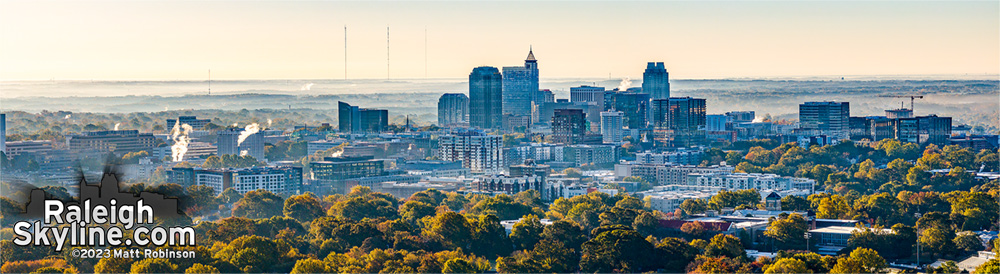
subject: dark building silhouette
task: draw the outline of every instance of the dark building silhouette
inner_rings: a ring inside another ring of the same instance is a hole
[[[470,126],[486,129],[498,129],[502,127],[502,112],[503,108],[502,91],[502,82],[503,78],[498,69],[494,67],[483,66],[475,68],[469,76],[469,110]]]

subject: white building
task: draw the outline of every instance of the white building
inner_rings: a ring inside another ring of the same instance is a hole
[[[603,143],[608,144],[621,144],[625,135],[625,131],[623,129],[623,121],[624,113],[620,111],[616,111],[612,110],[612,111],[601,112],[601,133],[603,137]]]
[[[719,114],[714,114],[710,115],[706,115],[706,131],[723,131],[727,130],[726,125],[729,121],[730,117],[725,115]]]
[[[687,188],[683,186],[660,186],[656,187],[652,190],[636,193],[641,196],[649,203],[650,209],[665,212],[672,212],[678,208],[685,200],[692,199],[707,200],[717,193],[719,189],[707,188]]]
[[[503,138],[499,135],[488,135],[470,132],[466,133],[444,135],[439,137],[439,148],[438,152],[440,160],[449,161],[461,161],[464,167],[470,169],[473,173],[500,174],[504,171]]]
[[[681,149],[676,151],[666,151],[658,153],[650,152],[642,152],[636,153],[636,163],[643,164],[650,164],[663,165],[667,164],[684,165],[694,165],[700,163],[703,152],[700,150],[695,150]]]
[[[197,185],[204,185],[214,188],[216,196],[220,194],[227,188],[232,188],[239,193],[244,194],[250,191],[261,189],[270,191],[275,193],[298,194],[302,184],[302,169],[299,167],[254,167],[252,168],[228,169],[204,169],[196,168],[193,170],[194,182]]]
[[[750,189],[783,191],[788,190],[806,190],[811,193],[814,189],[816,183],[813,179],[780,176],[775,174],[739,173],[705,173],[701,174],[689,174],[686,185],[696,186],[719,187],[729,190],[743,190]]]

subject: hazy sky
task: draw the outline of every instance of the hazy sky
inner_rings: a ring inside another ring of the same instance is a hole
[[[214,79],[323,79],[344,77],[344,25],[348,28],[348,78],[386,78],[386,26],[391,30],[391,78],[425,78],[425,27],[427,32],[427,76],[434,78],[464,78],[476,66],[509,66],[522,64],[531,44],[538,59],[542,77],[640,77],[646,61],[664,61],[673,78],[703,78],[862,75],[997,74],[1000,69],[1000,4],[996,1],[964,2],[787,2],[401,2],[327,2],[323,1],[241,2],[0,2],[0,79],[205,79],[210,68]]]

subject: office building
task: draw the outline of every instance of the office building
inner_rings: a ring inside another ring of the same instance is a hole
[[[439,98],[438,105],[438,125],[444,127],[459,125],[467,125],[469,117],[469,98],[465,94],[459,93],[446,93]]]
[[[858,140],[867,139],[873,141],[878,141],[883,139],[892,138],[905,142],[918,143],[931,143],[941,146],[948,145],[951,137],[952,121],[951,117],[939,117],[935,115],[903,118],[890,118],[883,116],[853,117],[849,117],[849,131],[851,140]],[[897,112],[897,117],[906,117],[906,114],[901,115]]]
[[[0,114],[0,152],[5,152],[6,150],[6,114]]]
[[[663,165],[667,164],[676,165],[696,165],[701,163],[701,158],[704,153],[700,150],[680,149],[676,151],[650,152],[636,152],[636,163],[641,164],[650,164]]]
[[[167,182],[175,183],[185,187],[193,185],[202,185],[212,187],[217,195],[221,194],[225,189],[232,188],[241,194],[256,190],[265,190],[279,194],[290,195],[299,194],[303,179],[303,172],[301,167],[260,167],[229,169],[204,169],[199,167],[187,168],[174,167],[167,172]]]
[[[554,94],[551,90],[547,89],[543,89],[538,91],[536,98],[537,98],[535,105],[541,105],[542,103],[551,102],[555,102],[555,98]]]
[[[727,131],[727,124],[729,124],[730,117],[725,115],[718,114],[706,115],[706,122],[705,131]]]
[[[499,135],[488,135],[476,132],[465,132],[461,133],[444,135],[439,137],[439,148],[438,146],[439,159],[445,161],[461,161],[464,168],[468,168],[474,173],[499,174],[504,171],[503,138]]]
[[[599,87],[589,86],[584,85],[579,87],[570,87],[570,102],[590,102],[594,103],[599,106],[604,110],[606,106],[605,101],[606,93],[610,93],[603,87]]]
[[[105,130],[103,131],[97,131],[85,132],[79,135],[73,135],[67,136],[67,143],[69,148],[74,151],[79,151],[91,149],[106,152],[112,152],[118,155],[123,155],[130,152],[145,151],[152,151],[156,144],[154,136],[150,133],[139,133],[138,130]]]
[[[565,99],[559,99],[555,102],[546,102],[538,105],[533,113],[532,119],[532,123],[538,125],[547,125],[551,126],[552,120],[557,109],[577,109],[582,110],[588,123],[593,126],[588,129],[595,133],[599,133],[600,116],[600,112],[604,111],[602,107],[593,102],[570,102]]]
[[[805,135],[825,135],[837,139],[848,139],[850,135],[849,123],[850,109],[848,102],[838,102],[828,101],[826,102],[806,102],[799,105],[800,134]]]
[[[539,72],[536,60],[530,48],[528,55],[523,66],[509,67],[503,67],[502,94],[502,113],[507,114],[530,114],[532,103],[540,100],[536,99],[539,89]]]
[[[578,109],[556,109],[552,121],[552,140],[554,143],[571,144],[576,144],[582,142],[587,131],[587,121],[586,116],[582,110]]]
[[[385,176],[385,160],[381,159],[376,159],[370,156],[360,157],[352,157],[342,156],[340,157],[324,157],[323,161],[317,161],[309,163],[311,172],[309,177],[318,180],[329,180],[333,181],[366,177]]]
[[[195,116],[180,116],[176,119],[170,118],[166,119],[166,124],[165,128],[169,131],[179,124],[180,125],[186,124],[191,126],[195,130],[202,130],[207,124],[211,123],[211,119],[199,119]]]
[[[385,131],[388,127],[388,114],[387,110],[381,109],[369,109],[356,107],[344,102],[338,102],[338,115],[339,130],[344,133],[379,133]]]
[[[651,99],[670,99],[670,88],[668,72],[666,70],[663,62],[648,62],[645,70],[643,74],[642,92],[651,95]]]
[[[749,189],[783,191],[788,190],[805,190],[811,193],[815,188],[816,181],[808,178],[788,177],[772,174],[742,173],[702,173],[700,174],[689,174],[687,177],[688,181],[683,185],[706,187],[717,187],[732,191],[733,190],[745,190]]]
[[[909,118],[913,118],[914,117],[913,112],[911,109],[899,108],[901,109],[893,109],[885,110],[885,117],[891,119]]]
[[[609,111],[601,112],[601,132],[604,144],[622,144],[625,134],[623,127],[624,112],[616,111]]]
[[[502,106],[503,102],[502,97],[502,76],[499,71],[494,67],[484,67],[476,67],[469,76],[469,120],[470,126],[485,129],[499,129],[502,125]]]
[[[652,125],[654,128],[654,139],[657,145],[673,147],[684,147],[703,143],[705,139],[705,135],[704,131],[706,123],[706,103],[705,99],[685,97],[677,97],[679,98],[661,99],[656,99],[652,100],[652,108],[653,116]]]
[[[618,157],[616,146],[610,145],[571,145],[563,147],[557,147],[554,152],[554,162],[566,162],[571,163],[576,166],[591,165],[601,166],[614,164],[618,161]]]
[[[243,156],[248,155],[253,157],[260,161],[265,161],[264,138],[263,133],[259,132],[245,135],[243,142],[239,142],[240,136],[244,134],[245,129],[233,128],[217,132],[217,155],[238,155]]]
[[[185,161],[194,159],[205,158],[218,152],[218,148],[210,143],[204,142],[191,142],[187,144],[187,149],[180,161]],[[156,147],[151,154],[152,157],[156,159],[161,159],[172,156],[172,149],[170,146]]]
[[[516,177],[539,176],[544,180],[549,176],[551,169],[549,165],[538,164],[533,160],[524,160],[522,164],[517,165],[513,165],[508,168],[509,172],[507,173],[512,177]]]
[[[755,111],[734,111],[725,113],[726,116],[730,118],[730,122],[735,123],[752,122],[756,119]]]
[[[507,132],[519,132],[524,133],[528,128],[531,124],[531,115],[503,114],[503,130]]]
[[[649,111],[650,95],[645,93],[631,92],[620,92],[612,94],[614,110],[627,110],[623,118],[623,123],[630,129],[639,129],[646,128],[648,124],[648,115]]]

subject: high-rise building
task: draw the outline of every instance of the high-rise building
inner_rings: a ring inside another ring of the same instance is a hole
[[[102,131],[97,131],[85,132],[79,135],[75,135],[67,136],[67,142],[70,149],[74,151],[93,149],[100,151],[112,152],[118,155],[123,155],[129,152],[146,151],[152,151],[156,144],[154,135],[147,133],[139,133],[138,130],[106,130]]]
[[[385,131],[388,127],[388,111],[383,109],[370,109],[357,107],[344,102],[338,102],[338,111],[339,115],[338,120],[340,131],[346,133],[377,133]]]
[[[887,118],[891,119],[904,118],[913,118],[913,111],[910,109],[901,108],[899,109],[895,109],[885,110],[886,119]]]
[[[199,130],[204,129],[205,125],[211,123],[211,119],[199,119],[195,116],[179,116],[178,119],[170,118],[166,119],[166,127],[165,127],[168,131],[173,129],[178,123],[182,125],[186,124],[191,126],[195,130]]]
[[[552,121],[552,141],[556,143],[571,144],[576,144],[582,142],[587,130],[587,121],[585,113],[579,109],[555,109]]]
[[[539,90],[539,71],[537,66],[537,62],[530,48],[528,55],[523,66],[507,67],[503,67],[502,96],[503,105],[502,108],[502,113],[519,114],[530,114],[532,103],[540,101],[536,98]]]
[[[238,155],[243,156],[248,155],[253,157],[260,161],[265,161],[264,137],[262,132],[258,132],[246,135],[242,143],[238,141],[245,131],[244,129],[229,129],[220,131],[217,134],[217,148],[219,156],[226,155]]]
[[[227,168],[221,169],[203,169],[199,167],[187,168],[174,167],[167,172],[168,181],[182,186],[201,185],[212,187],[216,195],[220,194],[226,189],[231,188],[242,194],[256,190],[265,190],[280,194],[290,195],[299,194],[303,179],[303,171],[301,167],[292,167],[259,167],[232,169]]]
[[[734,111],[732,112],[727,112],[725,115],[729,117],[731,122],[734,123],[751,122],[756,119],[755,111]]]
[[[675,147],[680,146],[689,146],[701,143],[705,139],[704,131],[706,123],[706,100],[697,98],[685,97],[677,97],[668,99],[656,99],[652,100],[653,119],[652,124],[655,129],[654,138],[659,145]]]
[[[644,72],[643,75],[642,89],[643,93],[650,94],[652,99],[670,99],[670,88],[668,72],[666,70],[663,62],[648,62],[647,67]]]
[[[469,118],[470,126],[485,129],[499,129],[502,125],[502,112],[503,108],[502,91],[502,81],[503,77],[497,68],[484,66],[475,68],[469,76]]]
[[[806,102],[800,105],[799,109],[800,130],[802,134],[809,135],[825,135],[837,140],[850,138],[850,127],[849,118],[850,114],[849,102],[838,102],[829,101],[825,102]]]
[[[606,111],[600,113],[601,119],[601,132],[604,144],[619,144],[623,142],[624,135],[623,124],[624,113],[620,111]]]
[[[531,115],[526,115],[504,114],[503,116],[502,127],[504,131],[509,132],[526,132],[531,123]]]
[[[6,150],[6,115],[4,114],[0,114],[0,152],[5,152]]]
[[[711,115],[706,115],[706,128],[705,126],[706,131],[723,131],[727,130],[727,123],[729,123],[729,117],[725,115],[717,114]]]
[[[627,110],[624,117],[624,124],[630,129],[639,129],[646,128],[648,124],[648,118],[650,98],[650,94],[635,92],[619,92],[614,94],[614,109],[619,110]]]
[[[469,169],[474,173],[499,174],[504,171],[503,139],[501,135],[488,135],[476,132],[464,132],[462,133],[444,135],[439,137],[439,147],[438,151],[440,160],[449,161],[461,161],[463,166]]]
[[[578,87],[570,87],[570,98],[572,102],[591,102],[595,103],[603,109],[601,110],[605,110],[605,93],[608,93],[604,87],[582,86]]]
[[[465,94],[459,93],[446,93],[441,96],[438,103],[438,125],[443,127],[446,126],[452,126],[462,124],[468,124],[469,114],[469,98]]]
[[[544,90],[539,90],[537,97],[536,95],[536,100],[535,105],[539,105],[543,103],[550,102],[555,102],[555,98],[554,94],[551,90],[547,89],[542,89]]]

